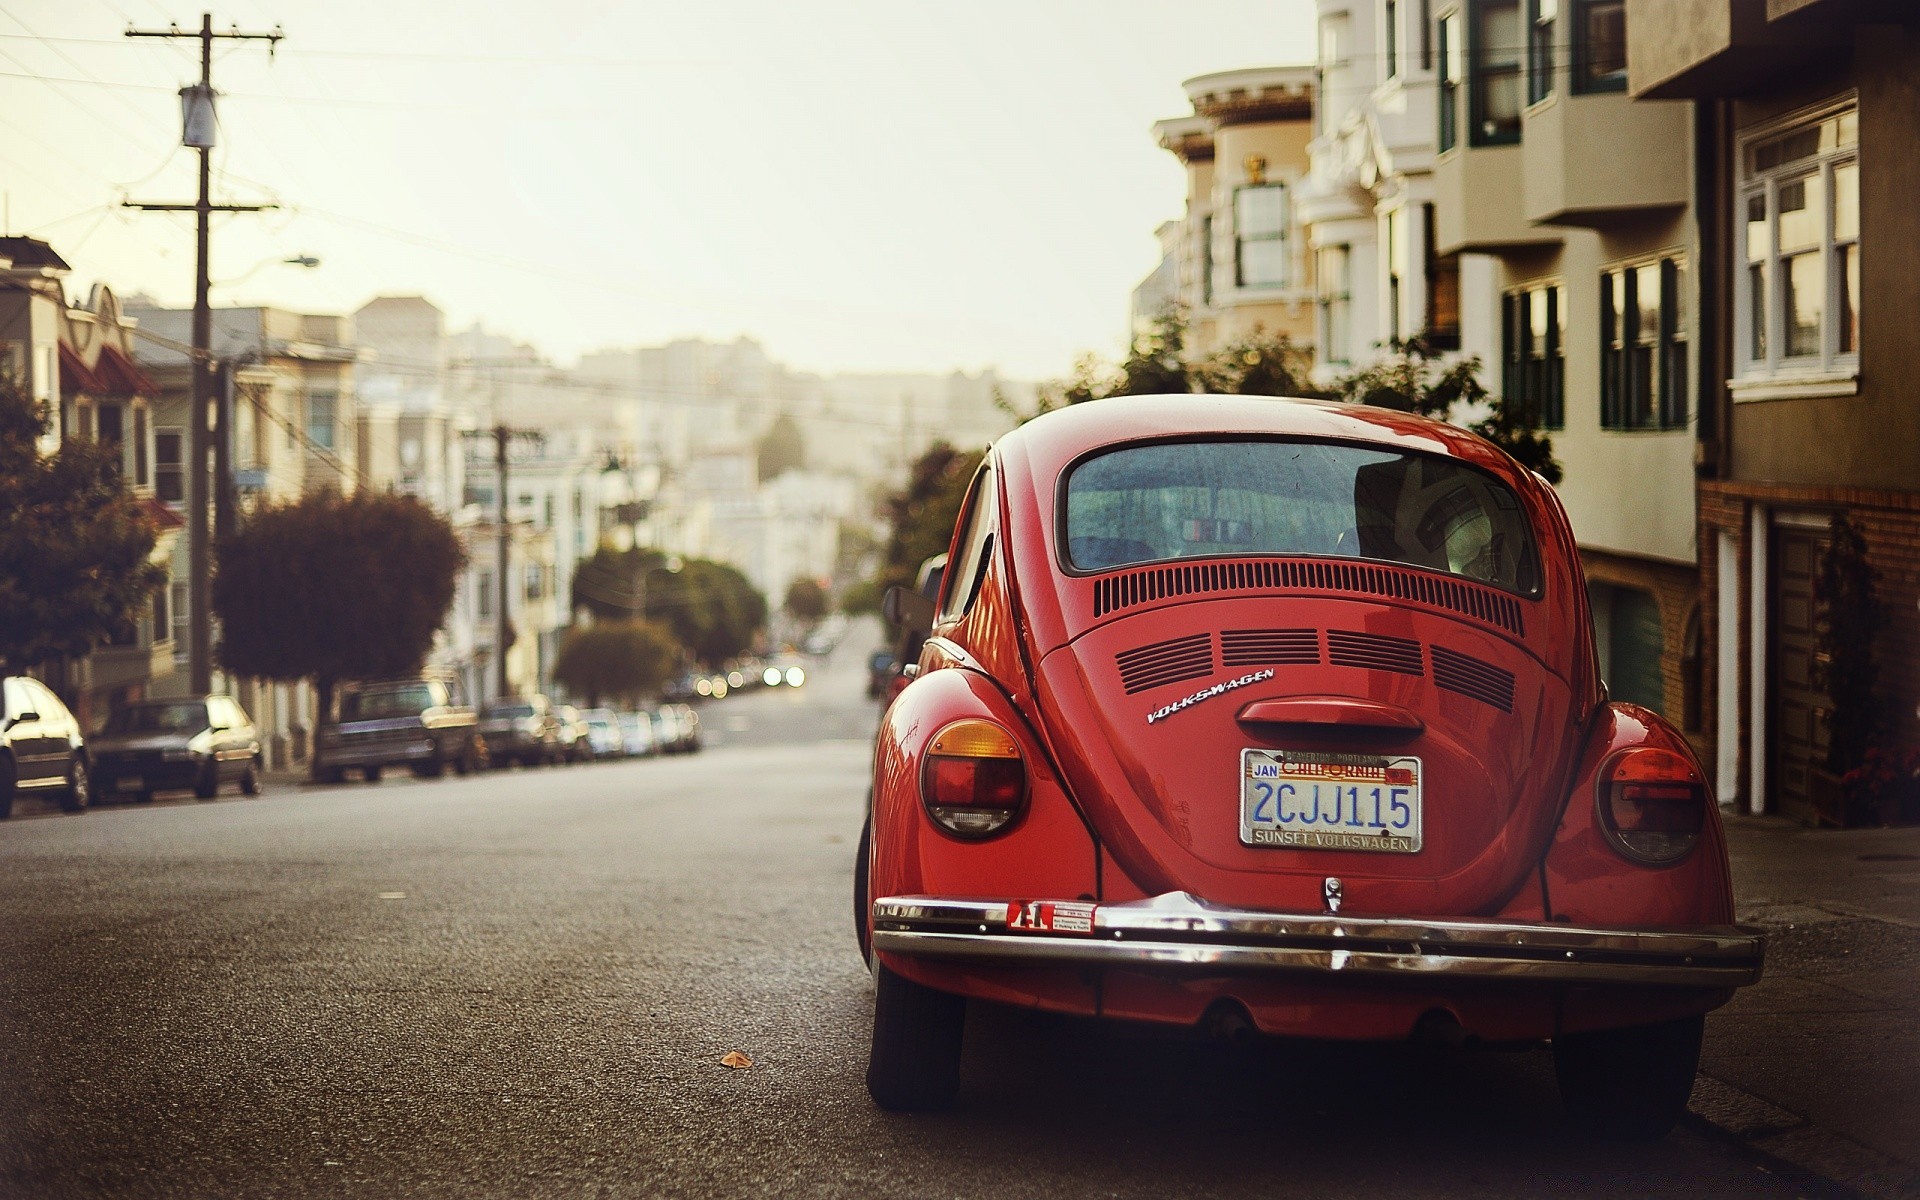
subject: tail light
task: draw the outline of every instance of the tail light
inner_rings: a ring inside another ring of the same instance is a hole
[[[1675,751],[1651,747],[1627,748],[1609,760],[1600,774],[1598,802],[1600,815],[1610,841],[1626,858],[1652,865],[1671,865],[1686,857],[1697,842],[1712,798],[1691,757]]]
[[[942,728],[931,741],[921,772],[922,799],[932,819],[946,831],[965,838],[982,838],[1008,829],[1024,809],[1028,788],[1024,761],[1015,738],[1001,726],[983,719],[961,719]]]

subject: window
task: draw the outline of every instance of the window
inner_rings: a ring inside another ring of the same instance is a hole
[[[1211,215],[1201,217],[1199,241],[1199,271],[1202,306],[1211,306],[1213,298],[1213,219]]]
[[[1420,29],[1420,69],[1424,71],[1433,69],[1433,54],[1431,0],[1419,0],[1417,17]]]
[[[1426,279],[1426,338],[1431,349],[1451,352],[1460,348],[1460,283],[1458,254],[1439,258],[1436,253],[1435,211],[1433,203],[1423,203],[1422,208],[1424,263]]]
[[[1288,188],[1283,184],[1260,184],[1238,188],[1235,193],[1236,285],[1240,287],[1283,287],[1289,283],[1287,234],[1289,221]]]
[[[1625,0],[1573,0],[1573,65],[1572,90],[1577,94],[1626,90],[1627,83],[1627,58]]]
[[[1541,284],[1507,293],[1502,300],[1503,351],[1502,356],[1502,394],[1506,399],[1522,401],[1530,410],[1531,425],[1553,429],[1565,428],[1564,403],[1565,288],[1558,284]]]
[[[1460,14],[1456,11],[1448,13],[1439,19],[1438,28],[1439,76],[1438,81],[1438,150],[1445,152],[1457,144],[1459,88],[1465,76],[1465,46]]]
[[[1850,370],[1858,363],[1859,199],[1856,110],[1850,106],[1755,138],[1743,148],[1740,211],[1745,284],[1736,290],[1737,355],[1746,375],[1770,373],[1782,367],[1791,370]]]
[[[544,593],[543,588],[544,572],[540,564],[527,564],[524,569],[524,598],[529,601],[540,599]]]
[[[1384,0],[1383,16],[1385,64],[1385,78],[1390,79],[1396,78],[1400,72],[1400,13],[1398,0]]]
[[[1540,102],[1553,94],[1554,54],[1554,36],[1559,0],[1528,0],[1528,14],[1527,99],[1529,104]]]
[[[132,449],[133,455],[133,482],[137,485],[145,485],[151,482],[149,474],[149,447],[147,438],[148,424],[148,410],[142,405],[137,405],[133,408],[134,428]]]
[[[171,584],[171,601],[170,606],[171,632],[174,648],[175,661],[185,661],[188,657],[190,636],[189,583],[177,581]]]
[[[476,572],[475,595],[476,616],[480,619],[489,619],[493,617],[495,578],[493,570],[483,569]]]
[[[1350,361],[1350,322],[1351,258],[1349,245],[1339,245],[1320,249],[1318,257],[1317,279],[1319,287],[1320,325],[1319,336],[1322,362],[1345,364]]]
[[[124,410],[118,403],[98,403],[95,409],[95,438],[101,442],[120,446],[124,441]]]
[[[323,449],[332,450],[336,447],[337,397],[335,392],[316,390],[308,394],[308,437],[313,444]]]
[[[168,503],[182,503],[185,499],[185,431],[177,427],[163,427],[156,430],[155,441],[155,495],[158,500]]]
[[[1520,0],[1473,0],[1471,7],[1471,73],[1469,87],[1470,146],[1485,146],[1517,143],[1520,139],[1522,34]]]
[[[1612,429],[1663,429],[1684,427],[1689,419],[1689,353],[1681,315],[1685,297],[1686,266],[1683,259],[1672,257],[1610,269],[1601,275],[1601,425]]]
[[[964,615],[972,605],[983,577],[993,541],[994,477],[991,468],[983,467],[976,475],[964,520],[964,532],[957,542],[958,556],[955,566],[945,576],[945,590],[938,618],[944,622]]]
[[[1389,340],[1398,343],[1403,337],[1402,309],[1406,268],[1406,243],[1405,212],[1404,208],[1392,210],[1387,216],[1386,246],[1387,250],[1387,311]]]
[[[1071,470],[1064,497],[1065,550],[1073,568],[1096,571],[1126,564],[1218,556],[1315,556],[1381,560],[1447,573],[1527,595],[1538,594],[1540,571],[1527,516],[1517,497],[1499,480],[1449,459],[1350,445],[1308,442],[1235,440],[1125,446],[1086,460]]]
[[[151,641],[156,642],[169,638],[173,631],[173,622],[170,610],[171,590],[169,586],[164,584],[154,590],[150,605]]]

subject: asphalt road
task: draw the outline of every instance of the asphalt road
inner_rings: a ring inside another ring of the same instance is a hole
[[[1785,1177],[1693,1126],[1650,1148],[1587,1144],[1564,1129],[1545,1053],[1486,1054],[1289,1044],[1242,1047],[976,1007],[958,1111],[937,1117],[893,1117],[872,1108],[862,1086],[871,992],[852,939],[848,870],[861,816],[871,705],[863,698],[865,631],[801,689],[739,694],[704,710],[713,745],[699,756],[440,780],[273,790],[261,798],[101,808],[78,818],[24,810],[0,832],[0,1193],[9,1196],[1046,1196],[1811,1195],[1822,1186]],[[719,1065],[735,1049],[753,1059],[746,1071]]]

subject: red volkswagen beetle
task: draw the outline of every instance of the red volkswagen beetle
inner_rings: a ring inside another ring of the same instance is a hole
[[[915,678],[886,711],[876,744],[872,809],[856,873],[857,925],[877,982],[868,1089],[885,1109],[936,1109],[955,1098],[967,998],[1108,1018],[1189,1025],[1223,1017],[1274,1035],[1510,1043],[1550,1039],[1568,1112],[1597,1132],[1658,1137],[1683,1111],[1697,1066],[1704,1015],[1761,974],[1761,934],[1734,924],[1727,856],[1714,800],[1688,743],[1656,714],[1606,697],[1575,542],[1554,491],[1494,446],[1456,427],[1388,410],[1296,400],[1170,396],[1104,400],[1044,414],[999,441],[976,476],[956,527],[943,587],[933,605],[896,589],[889,615],[930,629]]]

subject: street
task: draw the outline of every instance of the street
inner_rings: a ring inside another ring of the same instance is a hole
[[[801,688],[749,692],[705,708],[710,748],[695,756],[420,782],[271,788],[263,798],[106,807],[76,819],[27,808],[0,832],[5,959],[0,992],[0,1191],[16,1196],[448,1195],[1208,1195],[1831,1194],[1821,1182],[1784,1176],[1691,1122],[1654,1147],[1583,1143],[1563,1128],[1548,1056],[1289,1044],[1238,1046],[996,1010],[975,1010],[959,1109],[940,1117],[890,1117],[871,1106],[862,1086],[871,991],[850,933],[849,868],[861,816],[871,704],[864,696],[864,626]],[[752,1058],[749,1070],[719,1065],[735,1049]]]

